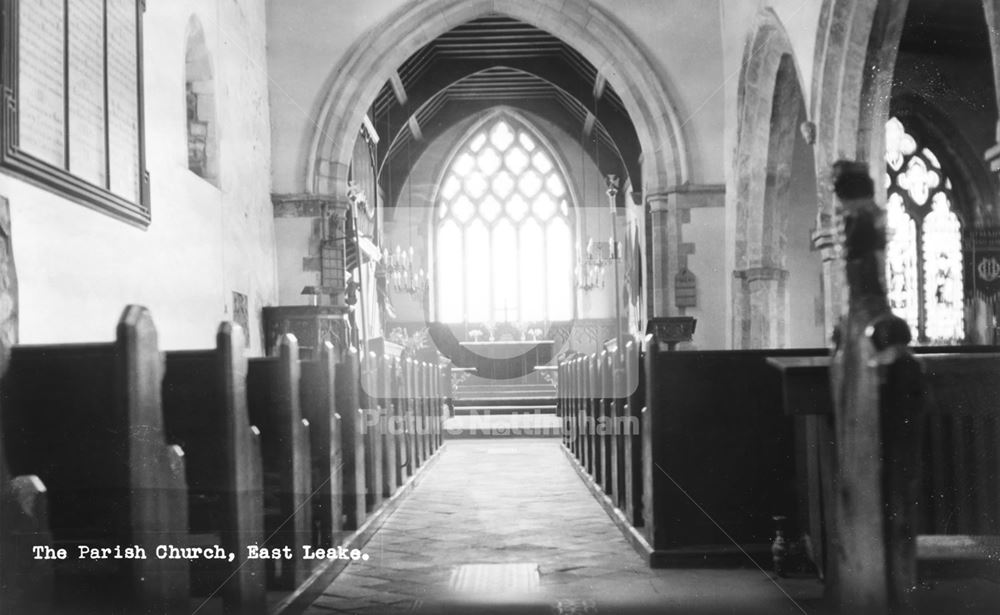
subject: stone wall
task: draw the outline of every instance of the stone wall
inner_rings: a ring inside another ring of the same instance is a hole
[[[168,2],[148,2],[144,18],[146,154],[151,181],[152,222],[146,230],[130,226],[0,171],[0,194],[9,199],[14,250],[20,282],[20,330],[22,343],[43,343],[104,340],[113,338],[116,320],[125,304],[138,303],[151,308],[163,348],[210,347],[219,321],[233,318],[233,292],[246,295],[252,352],[260,352],[260,308],[277,302],[273,215],[270,200],[270,132],[265,45],[265,0],[172,0]],[[219,144],[218,187],[189,171],[185,79],[186,29],[193,14],[201,22],[214,68]]]

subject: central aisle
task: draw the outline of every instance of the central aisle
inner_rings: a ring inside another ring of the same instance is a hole
[[[352,613],[570,613],[675,612],[680,613],[757,612],[775,615],[804,612],[759,570],[649,570],[586,488],[562,451],[558,439],[448,440],[438,461],[365,547],[369,559],[351,563],[305,613],[309,615]],[[800,605],[817,602],[821,587],[816,580],[782,584]],[[815,607],[805,606],[806,612],[815,613]]]

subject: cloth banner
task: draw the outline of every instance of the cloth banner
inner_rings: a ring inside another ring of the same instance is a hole
[[[965,276],[964,284],[966,292],[970,297],[974,296],[991,304],[1000,299],[1000,229],[977,229],[971,232],[965,242]]]

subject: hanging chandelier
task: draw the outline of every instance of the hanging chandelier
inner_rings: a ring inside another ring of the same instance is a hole
[[[423,292],[427,283],[427,278],[423,268],[416,269],[414,259],[414,248],[403,249],[397,244],[394,251],[384,248],[382,258],[383,267],[389,283],[394,291],[407,293],[412,296]]]
[[[607,264],[611,261],[607,252],[609,245],[603,242],[595,242],[592,238],[588,238],[586,250],[579,255],[576,276],[577,287],[585,291],[604,288]]]

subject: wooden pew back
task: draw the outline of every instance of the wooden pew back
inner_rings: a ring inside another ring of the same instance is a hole
[[[250,421],[261,430],[265,501],[265,521],[266,547],[289,547],[293,553],[291,560],[267,559],[266,564],[269,588],[293,590],[308,576],[310,567],[307,560],[302,559],[303,546],[310,543],[312,535],[312,510],[307,501],[311,494],[311,473],[309,424],[302,417],[300,402],[300,370],[297,343],[292,334],[286,334],[278,341],[278,356],[250,358],[247,382],[247,396]]]
[[[342,474],[343,458],[341,444],[341,419],[336,407],[336,351],[330,342],[324,342],[313,360],[302,361],[300,365],[300,399],[303,417],[310,423],[311,476],[312,492],[311,497],[313,521],[312,545],[328,548],[337,544],[336,540],[343,528],[343,485]]]
[[[185,560],[158,559],[152,552],[158,544],[182,544],[188,525],[183,453],[165,440],[159,382],[163,371],[156,333],[147,309],[129,305],[118,322],[116,342],[104,344],[23,346],[13,347],[3,390],[4,443],[12,474],[38,475],[48,490],[51,531],[56,542],[67,544],[76,555],[75,543],[90,546],[140,545],[148,550],[146,559],[94,561],[85,582],[76,584],[83,565],[75,559],[56,569],[60,599],[76,601],[106,600],[119,609],[181,612],[188,609],[188,566]]]
[[[215,350],[165,352],[165,370],[162,386],[165,431],[170,442],[180,445],[184,451],[189,510],[189,530],[192,535],[207,534],[207,544],[218,544],[237,556],[233,562],[222,560],[198,560],[192,563],[192,585],[197,595],[212,595],[221,587],[227,611],[237,613],[263,613],[266,609],[263,561],[246,559],[246,545],[263,544],[263,482],[260,437],[249,421],[246,397],[247,360],[244,354],[243,332],[238,325],[222,322],[217,333]]]

